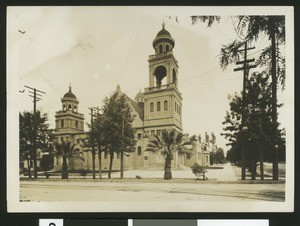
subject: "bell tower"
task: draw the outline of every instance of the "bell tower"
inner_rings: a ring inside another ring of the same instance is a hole
[[[76,143],[75,136],[76,134],[84,132],[84,115],[80,113],[78,113],[78,108],[79,102],[74,94],[73,95],[71,84],[69,87],[69,91],[65,94],[61,100],[61,110],[56,112],[55,118],[56,124],[56,134],[59,139],[60,137],[59,142],[64,138],[69,139],[72,143]]]
[[[162,130],[169,129],[174,129],[182,131],[182,96],[178,89],[178,63],[173,53],[175,42],[168,31],[165,29],[165,25],[163,22],[162,28],[157,34],[152,43],[155,53],[149,56],[148,63],[149,61],[149,87],[145,88],[144,95],[144,126],[146,135],[150,135],[154,133],[158,133]]]
[[[168,84],[173,84],[177,87],[178,62],[177,61],[173,54],[173,49],[175,45],[175,42],[168,31],[165,29],[165,25],[163,22],[162,26],[162,30],[158,32],[158,33],[152,44],[156,54],[149,56],[149,87],[156,87],[160,88],[163,83]]]

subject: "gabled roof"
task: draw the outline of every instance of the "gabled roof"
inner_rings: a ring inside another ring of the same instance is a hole
[[[144,117],[143,110],[142,106],[129,97],[125,94],[124,94],[129,101],[131,105],[139,115],[142,120],[144,120]]]
[[[127,95],[123,92],[122,92],[120,87],[118,84],[115,92],[117,92],[124,95],[129,102],[130,104],[133,108],[138,114],[141,119],[141,120],[145,120],[144,119],[143,107]]]

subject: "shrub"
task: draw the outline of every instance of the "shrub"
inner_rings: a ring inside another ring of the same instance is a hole
[[[90,171],[87,169],[81,168],[80,171],[80,175],[85,177],[88,173]]]
[[[203,180],[207,180],[207,176],[206,178],[205,173],[207,172],[205,167],[202,166],[195,162],[191,167],[193,173],[196,175],[197,179],[200,179],[200,176],[203,176]]]
[[[50,174],[46,171],[45,170],[44,174],[47,179],[50,177]]]

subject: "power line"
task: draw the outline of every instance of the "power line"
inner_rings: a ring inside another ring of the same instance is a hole
[[[125,63],[124,63],[122,68],[120,72],[121,74],[118,76],[122,76],[123,74],[124,67],[125,67],[132,52],[134,44],[136,43],[137,37],[140,31],[142,25],[144,21],[144,18],[143,18],[139,26],[136,34],[132,45],[131,44],[130,50],[128,55],[125,59]]]
[[[181,86],[181,88],[185,88],[189,87],[198,86],[210,84],[215,83],[230,81],[240,79],[240,77],[236,77],[238,78],[225,79],[210,81],[203,83],[197,84],[193,84],[189,86]]]
[[[193,79],[196,78],[205,73],[208,73],[213,71],[219,68],[218,66],[216,67],[215,67],[211,69],[200,73],[190,78],[187,78],[187,79],[180,82],[181,84],[185,82]]]

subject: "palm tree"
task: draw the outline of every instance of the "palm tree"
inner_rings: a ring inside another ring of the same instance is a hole
[[[84,161],[84,158],[80,156],[79,157],[80,151],[80,149],[76,147],[76,144],[73,144],[69,141],[65,142],[64,140],[60,143],[55,143],[55,148],[53,152],[54,152],[53,154],[58,157],[62,157],[63,161],[62,166],[62,179],[67,179],[68,177],[68,166],[67,159],[78,158],[79,158]]]
[[[192,150],[186,146],[192,144],[189,138],[185,135],[175,130],[167,131],[168,130],[164,130],[160,133],[162,134],[157,134],[152,137],[149,142],[147,146],[147,151],[156,152],[154,153],[160,152],[165,158],[165,166],[164,179],[167,180],[172,179],[171,166],[172,158],[175,153],[181,154],[185,154],[189,156],[192,154]]]

